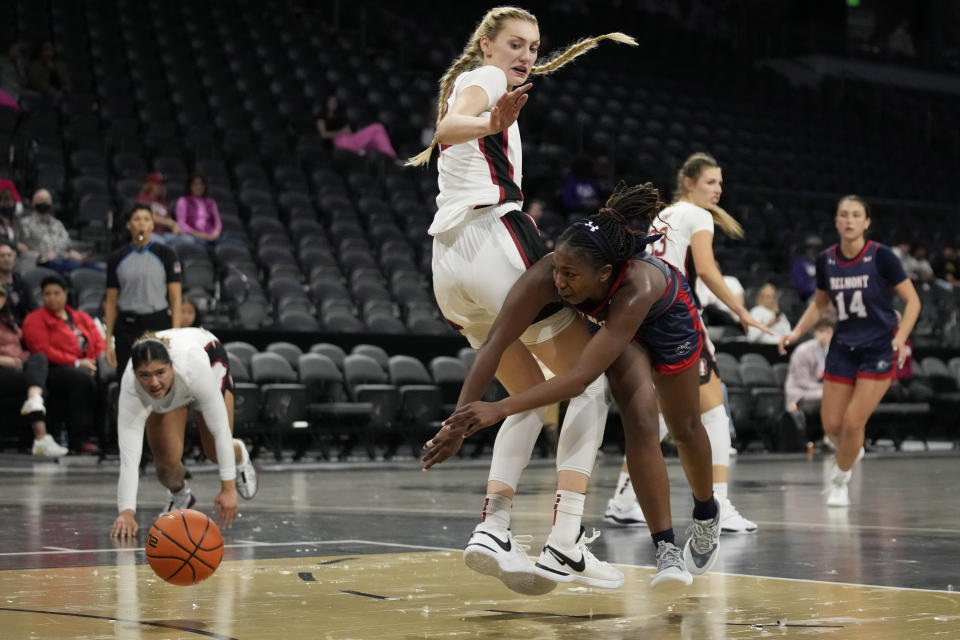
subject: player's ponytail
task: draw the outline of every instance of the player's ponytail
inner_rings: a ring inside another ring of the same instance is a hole
[[[688,157],[678,172],[674,198],[675,202],[686,196],[687,192],[684,182],[684,178],[688,178],[695,183],[700,177],[705,168],[719,168],[719,165],[713,156],[704,152],[697,152]],[[744,235],[743,228],[737,220],[720,206],[714,204],[705,208],[710,212],[715,224],[721,228],[730,238],[741,239]]]
[[[629,186],[621,181],[599,212],[568,227],[560,237],[557,245],[565,245],[582,253],[597,269],[607,263],[618,269],[638,251],[636,235],[645,232],[650,223],[655,219],[664,206],[659,197],[659,192],[651,182]],[[641,221],[642,230],[635,230],[633,221]]]
[[[523,20],[538,26],[537,18],[531,13],[518,7],[500,6],[489,10],[480,22],[458,58],[454,61],[444,74],[439,83],[436,124],[437,129],[446,113],[448,99],[458,75],[483,65],[483,54],[480,44],[481,38],[486,37],[490,40],[494,40],[501,30],[505,21],[512,19]],[[600,41],[607,39],[634,46],[639,44],[631,37],[618,31],[600,36],[581,40],[539,65],[535,65],[531,70],[531,75],[542,75],[551,73],[598,45]],[[408,159],[405,166],[420,166],[428,163],[438,140],[435,134],[430,145],[418,154]]]
[[[158,362],[166,364],[171,364],[169,352],[167,348],[167,344],[153,332],[144,333],[132,346],[130,357],[133,369],[137,368],[141,365],[150,362]]]

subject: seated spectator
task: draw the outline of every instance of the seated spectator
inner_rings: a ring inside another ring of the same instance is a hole
[[[8,190],[12,192],[15,203],[15,214],[19,219],[23,214],[23,209],[22,198],[14,182],[8,178],[4,177],[0,177],[0,191],[4,190]]]
[[[17,269],[17,252],[14,246],[8,241],[0,240],[0,285],[5,286],[6,291],[8,308],[12,311],[14,319],[18,326],[22,324],[27,314],[35,309],[37,305],[32,292],[23,280]]]
[[[709,288],[702,279],[698,278],[695,287],[695,293],[706,317],[711,323],[721,325],[731,325],[741,327],[739,319]],[[744,305],[744,288],[736,276],[725,274],[722,276],[724,282],[737,299],[740,304]]]
[[[30,88],[58,101],[66,94],[70,92],[71,87],[70,80],[65,65],[57,58],[53,44],[49,41],[45,41],[38,46],[35,57],[28,67],[28,79]]]
[[[791,269],[791,280],[802,302],[806,303],[813,294],[816,288],[815,276],[816,272],[816,259],[822,245],[820,238],[816,236],[809,236],[805,239],[804,248],[804,253],[795,260]]]
[[[785,385],[786,410],[797,409],[801,402],[808,403],[806,408],[811,412],[818,406],[822,398],[825,359],[834,331],[832,319],[822,318],[815,323],[813,331],[814,339],[802,343],[796,347],[790,357],[788,373]]]
[[[27,315],[22,327],[23,339],[30,353],[44,353],[49,363],[47,386],[50,404],[66,414],[70,428],[70,449],[94,453],[99,449],[88,440],[98,429],[98,413],[100,405],[100,392],[97,380],[97,357],[104,352],[104,340],[90,315],[67,306],[67,283],[60,275],[42,279],[43,306]]]
[[[15,101],[19,101],[20,96],[23,85],[27,83],[27,68],[22,58],[19,42],[12,41],[7,44],[5,56],[0,57],[0,87],[8,93]]]
[[[66,455],[68,450],[57,443],[46,429],[43,394],[47,376],[48,364],[45,355],[41,353],[29,354],[21,345],[21,330],[16,321],[8,298],[6,285],[0,283],[0,388],[9,389],[22,385],[26,387],[27,396],[20,413],[28,418],[33,428],[34,438],[32,449],[33,455],[56,457]]]
[[[922,244],[918,243],[911,244],[909,255],[901,257],[902,265],[906,274],[915,284],[922,285],[928,285],[935,280],[933,269],[928,259],[926,247]]]
[[[20,220],[16,217],[14,200],[12,192],[7,189],[0,189],[0,239],[8,241],[20,251],[26,250],[26,246],[22,241],[23,232]]]
[[[222,225],[217,206],[215,201],[207,195],[208,186],[206,178],[198,172],[190,177],[187,186],[187,195],[180,197],[177,202],[176,209],[176,220],[184,234],[188,234],[199,242],[214,242],[220,237]]]
[[[322,139],[332,141],[333,146],[357,153],[364,153],[368,151],[375,151],[386,155],[395,159],[397,155],[392,145],[388,134],[381,123],[373,123],[366,126],[354,133],[349,123],[339,110],[339,100],[334,94],[326,97],[324,110],[317,115],[316,124],[318,132]]]
[[[945,289],[952,289],[956,287],[960,287],[960,262],[957,258],[956,250],[953,244],[949,243],[945,243],[942,247],[940,253],[934,261],[932,265],[933,271],[939,285]]]
[[[161,172],[151,172],[147,177],[136,199],[138,201],[149,205],[153,215],[154,225],[152,236],[154,240],[165,244],[183,232],[176,220],[171,214],[167,199],[167,190],[165,178]]]
[[[86,256],[72,249],[70,237],[63,223],[52,214],[53,205],[50,191],[41,188],[36,191],[32,200],[34,212],[24,216],[21,223],[23,233],[22,240],[28,251],[36,256],[38,265],[48,267],[64,274],[84,265]]]
[[[750,327],[746,337],[748,342],[771,344],[778,344],[780,337],[790,332],[791,326],[789,320],[778,307],[777,292],[775,285],[768,283],[761,287],[757,293],[756,305],[750,310],[750,314],[758,321],[762,323],[773,332],[773,336],[754,327]]]
[[[601,196],[595,178],[592,164],[590,158],[583,156],[578,156],[572,163],[570,172],[563,183],[562,192],[562,206],[566,214],[593,214],[601,202]]]
[[[202,327],[202,320],[195,301],[189,298],[183,298],[180,308],[180,321],[179,328],[190,327]]]

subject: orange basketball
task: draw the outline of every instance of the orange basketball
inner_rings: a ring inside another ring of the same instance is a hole
[[[219,528],[208,516],[196,510],[188,509],[180,511],[171,511],[159,517],[148,531],[146,542],[146,553],[149,564],[159,577],[172,584],[186,586],[198,583],[210,576],[220,564],[223,553],[223,540]]]

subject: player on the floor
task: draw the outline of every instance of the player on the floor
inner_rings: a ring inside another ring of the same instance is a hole
[[[439,143],[437,212],[428,233],[434,237],[432,264],[435,294],[443,316],[477,348],[482,344],[511,286],[529,265],[547,253],[534,223],[521,210],[522,151],[517,118],[528,97],[530,75],[545,74],[558,69],[606,39],[637,45],[633,39],[618,32],[577,42],[555,57],[535,66],[540,42],[538,23],[532,13],[513,7],[498,7],[487,11],[460,55],[447,70],[440,82],[436,135],[429,148],[408,162],[412,165],[426,164]],[[542,426],[542,411],[532,410],[506,420],[495,443],[482,518],[464,549],[464,561],[473,569],[502,579],[508,587],[526,593],[545,593],[556,584],[536,577],[532,563],[510,533],[510,510],[517,485]],[[558,495],[554,531],[566,548],[577,549],[578,557],[592,558],[580,528],[584,499],[606,413],[603,378],[593,381],[570,405],[562,427],[558,451]],[[574,352],[566,347],[584,331],[571,311],[557,304],[543,310],[529,330],[508,348],[496,375],[509,393],[521,392],[544,379],[534,354],[552,370],[566,369]],[[595,586],[616,587],[623,583],[623,574],[607,563],[590,560],[581,577]]]
[[[686,160],[678,172],[673,204],[663,210],[651,226],[651,233],[662,234],[662,238],[651,246],[650,252],[680,270],[687,279],[693,291],[696,287],[696,278],[701,278],[710,290],[739,317],[745,328],[751,326],[770,334],[769,329],[757,322],[729,290],[717,265],[712,248],[715,224],[731,237],[742,237],[743,231],[739,223],[718,205],[722,190],[722,172],[716,161],[707,153],[695,153]],[[721,531],[731,533],[744,533],[757,531],[757,524],[742,516],[728,498],[728,482],[730,458],[730,420],[723,403],[723,392],[712,344],[708,336],[699,363],[701,420],[709,437],[712,448],[714,491],[721,505]],[[608,503],[604,518],[609,522],[628,526],[643,524],[643,516],[632,493],[624,464],[614,496]],[[661,437],[665,437],[667,430],[661,416]]]
[[[182,462],[185,428],[190,407],[195,409],[204,454],[219,465],[221,490],[213,502],[214,513],[218,511],[220,527],[229,527],[237,515],[237,494],[246,499],[254,498],[258,487],[257,474],[243,441],[232,437],[234,412],[233,385],[226,352],[216,336],[200,328],[181,328],[147,334],[133,345],[128,365],[122,375],[119,399],[118,435],[121,463],[118,484],[118,515],[110,531],[114,537],[134,536],[139,528],[135,516],[144,433],[154,460],[158,480],[168,489],[169,499],[163,512],[189,508],[197,501],[185,480],[185,471]]]
[[[574,223],[559,238],[555,252],[530,268],[513,287],[485,344],[481,347],[465,381],[461,398],[479,398],[506,346],[521,333],[543,304],[563,302],[576,308],[594,333],[571,368],[524,392],[495,403],[473,402],[461,404],[435,438],[465,437],[511,414],[570,398],[605,371],[623,415],[631,467],[646,475],[635,482],[645,503],[669,515],[669,486],[659,448],[659,429],[655,416],[656,396],[675,441],[694,496],[694,519],[683,555],[686,567],[692,574],[706,574],[718,556],[720,509],[712,488],[710,443],[700,421],[697,367],[706,337],[687,282],[675,268],[642,252],[638,253],[631,220],[651,221],[660,209],[657,190],[648,184],[626,187],[621,184],[598,214]],[[536,566],[545,577],[569,572],[562,555],[557,553],[550,537]],[[643,464],[658,464],[663,474],[647,474]],[[658,536],[667,535],[672,546],[673,530],[658,531],[653,542],[659,545]],[[433,446],[426,457],[432,463]]]
[[[840,242],[828,248],[818,256],[816,266],[817,286],[813,301],[791,332],[780,339],[779,350],[785,354],[785,347],[796,343],[832,305],[836,311],[837,321],[825,362],[821,417],[824,431],[836,448],[836,458],[829,484],[828,506],[845,507],[850,504],[848,488],[853,466],[861,454],[866,423],[894,379],[897,367],[903,364],[907,356],[905,345],[919,315],[921,304],[912,282],[907,278],[900,261],[888,247],[865,237],[872,221],[867,203],[859,196],[847,195],[838,202],[835,220]],[[902,319],[898,324],[892,300],[894,292],[906,303]]]

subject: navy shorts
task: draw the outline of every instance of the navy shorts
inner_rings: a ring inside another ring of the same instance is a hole
[[[839,383],[853,385],[857,378],[882,380],[894,378],[896,370],[896,362],[891,342],[894,337],[891,335],[864,345],[853,347],[835,339],[831,341],[826,358],[825,365],[824,379]]]
[[[700,361],[705,344],[705,334],[694,301],[684,281],[678,289],[676,299],[671,306],[651,323],[643,325],[638,333],[638,337],[650,352],[655,371],[663,375],[670,375],[682,372]]]

